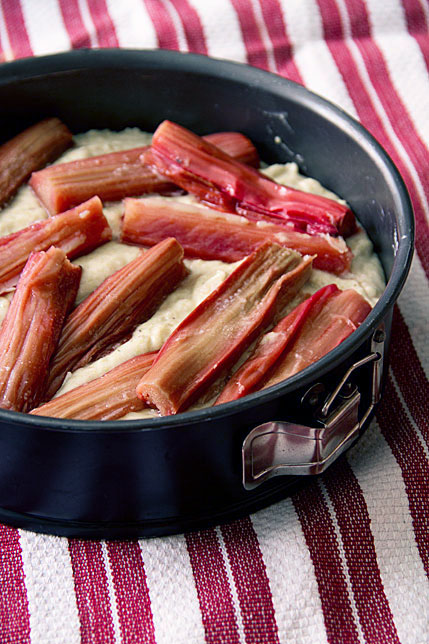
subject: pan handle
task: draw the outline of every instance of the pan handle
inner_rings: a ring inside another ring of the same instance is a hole
[[[351,365],[332,392],[328,395],[323,404],[315,414],[315,426],[309,426],[283,421],[274,421],[262,424],[250,431],[243,442],[242,456],[243,485],[246,489],[251,490],[270,478],[281,475],[312,475],[321,473],[341,455],[359,435],[361,430],[380,398],[384,354],[385,334],[384,323],[374,332],[371,342],[371,352],[365,357]],[[357,386],[350,381],[351,374],[371,362],[373,366],[372,375],[371,402],[359,419],[359,406],[361,399],[361,394]],[[315,391],[321,384],[313,386],[308,393]]]

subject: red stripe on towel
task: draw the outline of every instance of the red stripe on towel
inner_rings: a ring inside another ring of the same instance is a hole
[[[359,644],[359,637],[353,614],[352,608],[334,525],[327,505],[316,480],[312,480],[304,489],[293,495],[292,500],[299,519],[310,555],[313,563],[315,575],[318,585],[328,642],[347,642],[347,644]]]
[[[279,642],[276,619],[268,577],[256,534],[249,517],[223,526],[221,529],[239,601],[246,644],[259,644],[264,641],[273,644]]]
[[[149,16],[154,26],[158,42],[158,47],[161,49],[179,50],[179,43],[174,23],[169,13],[161,0],[144,0]]]
[[[6,2],[2,0],[2,5],[4,18],[7,31],[12,52],[13,52],[14,58],[18,58],[32,56],[33,53],[26,27],[20,1],[18,0],[13,0],[13,2]]]
[[[280,74],[294,81],[302,84],[302,78],[293,58],[292,47],[287,34],[285,23],[279,0],[259,0],[262,13],[273,48],[273,52],[277,70]]]
[[[194,53],[198,53],[207,55],[208,52],[203,28],[198,14],[194,7],[186,0],[170,0],[171,3],[175,8],[181,19],[183,26],[189,51]]]
[[[67,32],[68,32],[71,44],[74,49],[92,46],[91,45],[91,41],[83,21],[80,10],[78,0],[59,0],[59,6]]]
[[[117,609],[122,640],[128,644],[155,644],[155,635],[151,604],[140,546],[137,542],[118,542],[107,542],[107,549],[115,593]]]
[[[334,509],[345,555],[352,590],[359,619],[366,642],[384,642],[400,644],[388,601],[385,594],[378,564],[373,535],[371,531],[369,514],[363,493],[353,472],[345,458],[339,460],[324,474],[323,479]]]
[[[247,62],[251,65],[268,70],[269,66],[268,58],[266,50],[255,15],[251,0],[230,0],[236,12],[239,22],[242,34],[243,41],[247,52]]]
[[[107,576],[103,556],[101,543],[96,541],[86,541],[74,539],[69,539],[69,550],[73,572],[77,605],[80,623],[81,639],[82,644],[107,644],[115,642],[113,623],[110,602]]]
[[[207,644],[214,644],[218,642],[228,642],[228,644],[238,644],[240,640],[233,600],[220,544],[215,530],[211,529],[192,533],[186,535],[187,547],[196,587]]]
[[[409,33],[414,37],[418,44],[423,55],[426,65],[429,71],[429,43],[428,32],[429,30],[425,13],[422,6],[418,0],[402,0],[402,4],[405,11],[406,20]]]
[[[383,397],[377,412],[377,419],[380,429],[401,469],[409,504],[417,547],[427,575],[429,576],[429,525],[428,521],[429,511],[429,463],[423,447],[413,428],[401,403],[390,376],[384,391]]]
[[[30,644],[30,621],[28,604],[18,530],[0,524],[0,642],[5,643]]]
[[[118,47],[119,43],[116,34],[115,27],[109,13],[105,0],[87,0],[90,13],[96,30],[98,42],[101,47]]]
[[[353,101],[360,120],[365,127],[374,135],[392,158],[397,166],[409,189],[415,212],[418,231],[416,238],[416,247],[426,274],[429,280],[429,227],[426,222],[424,208],[410,172],[407,166],[397,152],[392,142],[387,134],[383,123],[372,103],[371,98],[360,75],[359,70],[346,44],[341,41],[344,37],[340,14],[334,0],[318,0],[320,11],[323,21],[325,39],[336,64],[343,78],[350,96]]]
[[[407,326],[398,307],[395,307],[392,326],[392,337],[390,353],[392,369],[407,406],[428,446],[429,446],[429,384],[414,346]]]

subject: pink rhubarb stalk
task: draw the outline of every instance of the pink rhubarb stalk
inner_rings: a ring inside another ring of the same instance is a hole
[[[215,403],[216,405],[234,400],[282,381],[317,361],[342,342],[357,328],[370,312],[371,308],[364,298],[352,289],[341,291],[335,285],[331,284],[320,289],[313,295],[298,306],[261,339],[252,354],[230,379]]]
[[[20,133],[12,139],[0,146],[0,206],[6,203],[9,199],[34,171],[38,170],[59,157],[72,143],[72,134],[64,124],[57,118],[50,118],[44,120]]]
[[[151,367],[158,352],[152,352],[137,356],[117,366],[102,376],[69,391],[34,409],[30,413],[34,415],[85,420],[114,420],[122,417],[130,412],[140,411],[146,406],[136,394],[136,386],[143,375]]]
[[[164,121],[157,129],[153,137],[151,149],[154,162],[157,170],[176,184],[196,195],[201,200],[231,211],[235,211],[246,216],[249,211],[279,220],[293,229],[311,234],[349,234],[354,231],[356,226],[354,216],[348,207],[328,198],[314,195],[281,185],[269,179],[256,170],[233,159],[217,147],[186,129],[169,121]]]
[[[314,255],[313,267],[337,274],[350,270],[352,254],[343,239],[339,237],[309,235],[264,222],[258,222],[234,215],[223,213],[198,204],[192,204],[159,197],[148,197],[143,199],[126,198],[121,238],[122,242],[152,246],[168,236],[175,237],[183,247],[187,257],[211,260],[215,259],[227,262],[235,262],[250,254],[260,245],[266,241],[270,241],[297,251],[304,255]]]
[[[27,259],[32,251],[46,250],[53,245],[63,250],[69,259],[73,259],[87,253],[111,239],[112,233],[108,223],[103,214],[101,201],[97,196],[77,207],[56,216],[39,221],[25,228],[6,236],[0,238],[0,294],[13,290]]]
[[[72,265],[62,250],[52,247],[47,251],[32,253],[27,261],[8,311],[0,329],[0,407],[17,411],[26,412],[39,404],[47,378],[50,358],[55,350],[65,317],[75,300],[81,276],[81,268]]]
[[[311,271],[311,258],[303,259],[298,253],[266,242],[243,261],[218,288],[209,295],[177,328],[166,341],[152,367],[142,378],[137,388],[138,395],[151,406],[156,407],[162,415],[174,414],[186,408],[194,399],[205,391],[213,381],[224,374],[241,354],[275,318],[290,299],[294,297],[308,278]]]
[[[150,147],[146,146],[128,150],[115,152],[52,166],[33,174],[30,183],[37,196],[51,214],[55,214],[82,202],[96,194],[104,201],[116,201],[128,196],[134,196],[149,193],[170,193],[178,190],[177,186],[150,167],[153,163]],[[258,156],[255,148],[248,138],[238,132],[209,134],[207,140],[211,141],[244,163],[257,164]]]
[[[92,293],[76,307],[66,320],[57,350],[52,360],[45,400],[51,399],[61,385],[67,373],[85,365],[127,339],[137,325],[148,319],[167,295],[174,289],[187,273],[183,263],[183,250],[176,240],[171,238],[165,240],[139,256],[109,277]]]

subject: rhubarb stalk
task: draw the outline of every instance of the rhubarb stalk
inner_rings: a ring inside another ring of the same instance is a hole
[[[146,406],[136,393],[136,387],[143,374],[151,367],[158,352],[153,352],[137,356],[117,366],[102,376],[69,391],[34,409],[30,413],[34,415],[85,420],[115,420],[130,412],[140,411]]]
[[[339,237],[309,235],[278,226],[216,211],[199,204],[192,204],[159,197],[147,197],[143,199],[126,198],[121,238],[122,242],[152,246],[168,236],[175,237],[183,247],[187,257],[228,262],[235,262],[250,254],[260,245],[266,241],[270,241],[297,251],[304,255],[313,255],[315,268],[339,274],[350,269],[352,254],[343,239]]]
[[[278,383],[293,375],[321,358],[347,338],[367,316],[371,308],[364,298],[352,289],[340,291],[336,285],[331,284],[322,288],[298,306],[275,326],[272,331],[263,336],[251,355],[230,379],[216,401],[216,405],[238,399],[255,391]]]
[[[134,196],[149,193],[170,193],[178,190],[177,186],[150,167],[153,163],[150,147],[146,146],[128,150],[115,152],[52,166],[32,174],[30,184],[40,200],[51,214],[56,214],[97,194],[103,201],[116,201],[128,196]],[[219,146],[232,156],[245,163],[256,165],[258,161],[258,156],[255,148],[248,138],[238,132],[218,133],[206,136],[207,140]]]
[[[52,361],[48,386],[45,396],[45,401],[51,399],[61,385],[67,373],[83,366],[127,339],[137,325],[148,319],[166,296],[170,293],[187,273],[182,260],[183,250],[176,240],[169,238],[142,254],[109,277],[94,291],[74,309],[67,319],[62,332],[57,350]]]
[[[270,243],[265,243],[241,263],[218,288],[209,295],[177,328],[166,341],[152,367],[142,378],[137,388],[138,395],[151,406],[156,407],[162,415],[174,414],[184,409],[216,379],[229,369],[238,357],[275,318],[286,304],[299,290],[308,278],[311,271],[311,258],[303,259],[298,253]]]
[[[59,157],[72,143],[72,134],[64,124],[57,118],[50,118],[44,120],[20,133],[12,139],[0,146],[0,206],[6,203],[9,199],[34,171],[38,170]]]
[[[279,220],[295,230],[312,234],[349,234],[354,231],[356,226],[354,216],[348,207],[328,198],[311,194],[278,184],[256,170],[233,159],[217,147],[186,129],[169,121],[164,121],[157,129],[153,137],[151,148],[156,169],[174,183],[191,192],[204,201],[246,216],[249,211]]]
[[[39,404],[46,383],[50,359],[56,347],[65,316],[73,304],[77,293],[82,269],[72,265],[62,250],[52,247],[48,251],[32,253],[27,261],[8,311],[0,329],[0,407],[17,411],[26,412]]]
[[[97,196],[75,208],[53,217],[42,220],[9,235],[0,238],[0,295],[13,290],[27,259],[32,251],[46,250],[53,245],[63,250],[69,259],[73,259],[87,253],[111,239],[112,233],[107,221],[103,214],[101,201]]]

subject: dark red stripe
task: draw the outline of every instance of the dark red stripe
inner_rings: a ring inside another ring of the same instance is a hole
[[[268,577],[256,534],[249,517],[223,526],[221,529],[233,577],[240,606],[246,644],[259,644],[264,641],[273,644],[279,642],[277,626]]]
[[[202,25],[198,14],[194,7],[186,0],[170,0],[179,15],[183,25],[189,52],[198,53],[207,55],[208,51],[207,50],[206,41]]]
[[[24,18],[19,0],[15,0],[12,2],[5,2],[5,0],[1,0],[2,4],[4,18],[11,48],[14,58],[18,58],[32,56],[33,53],[27,32]]]
[[[325,39],[336,64],[343,78],[349,94],[353,101],[360,120],[363,124],[378,140],[392,158],[406,183],[413,203],[417,226],[416,247],[420,257],[422,265],[429,280],[429,227],[426,221],[424,209],[410,172],[396,151],[386,132],[383,124],[372,104],[367,91],[360,77],[359,72],[346,44],[340,41],[344,38],[339,11],[334,0],[318,0],[323,23]]]
[[[399,644],[399,640],[388,601],[385,594],[378,565],[374,541],[370,526],[370,519],[365,499],[353,472],[345,459],[339,459],[324,475],[323,479],[334,509],[341,537],[355,603],[363,633],[366,642],[382,642],[388,644]]]
[[[71,44],[74,49],[78,48],[89,47],[91,46],[91,42],[83,21],[80,11],[78,0],[59,0],[59,4],[64,23],[70,39]]]
[[[429,383],[412,341],[408,328],[399,309],[395,306],[392,328],[392,336],[390,353],[392,369],[406,404],[428,446],[429,446]],[[421,328],[422,334],[426,333],[426,329]]]
[[[148,13],[153,24],[157,35],[158,45],[159,49],[166,49],[179,50],[179,44],[174,23],[169,13],[161,0],[144,0]]]
[[[17,529],[0,525],[0,642],[9,643],[30,644],[30,625],[28,603],[24,579],[23,565],[19,540],[19,534]]]
[[[401,469],[409,504],[417,546],[427,575],[429,575],[429,464],[423,447],[414,430],[400,401],[391,379],[389,377],[377,414],[377,419],[380,429]]]
[[[303,83],[302,78],[293,58],[292,47],[288,37],[282,11],[279,0],[259,0],[262,13],[273,48],[273,52],[278,72],[284,76],[299,83]]]
[[[140,547],[138,542],[107,542],[107,548],[115,593],[117,609],[122,640],[128,644],[155,644],[155,636],[151,604]]]
[[[230,0],[236,12],[239,22],[247,54],[247,62],[251,65],[265,69],[269,69],[269,65],[266,50],[254,12],[251,0]]]
[[[211,529],[186,535],[186,542],[195,582],[205,634],[205,639],[208,644],[214,644],[218,642],[238,643],[240,641],[236,616],[230,587],[219,541],[215,530]]]
[[[115,642],[113,623],[108,590],[108,582],[102,552],[101,542],[72,539],[69,542],[69,551],[73,570],[76,598],[80,623],[81,640],[82,644],[108,644]]]
[[[91,14],[95,28],[96,28],[97,37],[100,47],[118,47],[119,43],[116,34],[115,27],[111,19],[105,0],[87,0],[89,10]]]
[[[405,15],[408,29],[410,34],[414,37],[418,44],[423,55],[426,65],[429,71],[429,48],[428,27],[424,10],[422,6],[418,0],[402,0],[402,4],[405,11]]]
[[[328,641],[329,643],[346,642],[352,644],[359,643],[359,636],[355,622],[334,526],[328,508],[317,481],[313,480],[291,498],[298,516],[314,567],[315,576],[317,581]]]

